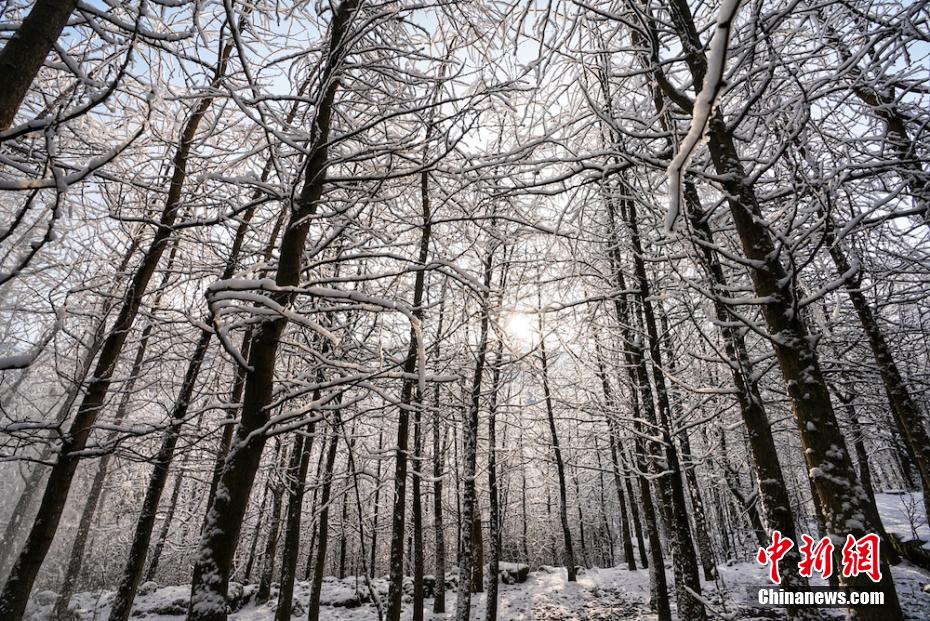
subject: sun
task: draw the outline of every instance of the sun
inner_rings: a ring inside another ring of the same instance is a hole
[[[537,328],[534,314],[519,312],[512,312],[505,315],[503,323],[503,327],[506,334],[512,339],[524,345],[532,345],[537,337]]]

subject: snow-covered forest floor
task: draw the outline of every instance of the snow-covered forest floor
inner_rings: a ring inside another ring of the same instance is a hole
[[[656,618],[648,609],[649,580],[648,570],[630,571],[622,567],[586,569],[573,584],[569,582],[564,568],[542,566],[529,573],[525,582],[500,585],[499,618],[505,621],[613,621]],[[710,616],[724,619],[779,619],[785,617],[780,610],[759,606],[756,601],[758,589],[769,584],[765,568],[751,561],[718,567],[717,582],[703,585]],[[363,577],[326,577],[323,584],[321,618],[334,621],[371,621],[378,618],[377,609],[368,596],[369,586]],[[882,493],[876,497],[887,532],[906,541],[916,536],[930,545],[930,535],[920,494]],[[133,609],[133,617],[157,621],[172,621],[185,618],[190,594],[190,585],[160,586],[148,582],[141,591]],[[892,569],[905,618],[919,620],[930,618],[930,572],[903,561]],[[230,589],[233,621],[269,621],[273,620],[277,598],[277,584],[273,585],[271,600],[260,605],[253,600],[258,586],[234,583]],[[74,612],[76,621],[90,621],[109,617],[113,591],[79,593],[73,597],[70,609]],[[34,597],[26,617],[31,621],[49,621],[57,594],[44,590]],[[292,618],[303,618],[310,591],[310,582],[297,581]],[[472,598],[473,618],[484,619],[485,594],[477,594]],[[425,620],[452,619],[452,612],[432,614],[433,598],[426,597]],[[411,619],[412,583],[409,577],[405,580],[404,619]],[[370,585],[384,600],[389,586],[385,578],[375,578]],[[455,610],[455,592],[447,593],[447,611]],[[675,579],[668,565],[666,571],[669,584]],[[829,611],[841,618],[843,611]],[[815,579],[812,584],[823,584],[823,580]]]
[[[613,621],[656,618],[648,609],[648,571],[642,569],[632,572],[622,568],[588,569],[573,583],[567,583],[565,569],[546,566],[529,574],[526,582],[511,585],[501,584],[499,618],[506,621]],[[778,619],[784,616],[779,610],[759,606],[755,600],[758,589],[767,583],[765,569],[748,561],[719,568],[718,584],[706,584],[706,597],[714,606],[711,617],[730,619]],[[323,586],[321,618],[334,621],[371,621],[378,618],[376,608],[369,603],[359,605],[357,591],[365,592],[368,588],[362,578],[352,577],[341,580],[328,577]],[[184,618],[190,594],[190,585],[161,587],[138,596],[132,617],[153,621],[173,621]],[[930,573],[905,561],[892,569],[906,618],[917,620],[930,618],[930,593],[923,592],[924,586],[930,584]],[[242,606],[228,617],[233,621],[271,621],[274,617],[277,590],[273,587],[271,600],[263,605],[251,601],[258,585],[234,585]],[[72,599],[72,608],[80,621],[108,618],[113,592],[82,592]],[[55,593],[40,592],[26,617],[32,621],[49,621]],[[295,605],[292,618],[303,618],[310,587],[308,582],[299,581],[295,590]],[[473,618],[483,619],[486,599],[482,593],[473,597]],[[433,599],[427,597],[425,611],[426,620],[452,618],[452,613],[432,614]],[[388,590],[385,579],[376,579],[371,583],[383,597]],[[404,620],[411,619],[410,596],[405,598]],[[454,611],[455,593],[447,594],[447,610]],[[672,571],[667,567],[669,583],[673,580]],[[843,611],[833,611],[838,617]]]

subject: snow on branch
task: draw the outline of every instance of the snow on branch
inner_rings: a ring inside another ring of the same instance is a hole
[[[666,235],[671,233],[681,211],[682,178],[687,167],[704,134],[716,103],[723,92],[726,85],[724,74],[730,32],[736,15],[740,7],[741,0],[722,0],[715,31],[706,57],[707,69],[702,88],[695,99],[689,131],[681,142],[677,153],[668,166],[667,173],[669,180],[669,208],[664,225]]]

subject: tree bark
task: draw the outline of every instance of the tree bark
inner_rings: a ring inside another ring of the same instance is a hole
[[[185,125],[173,161],[173,171],[168,193],[153,240],[136,269],[122,300],[119,312],[99,355],[93,376],[68,432],[63,436],[57,460],[50,473],[39,510],[26,543],[20,554],[0,595],[0,618],[20,618],[24,612],[35,579],[54,538],[70,489],[79,459],[75,454],[85,447],[88,437],[101,410],[126,339],[138,312],[143,296],[173,233],[173,226],[179,214],[182,191],[187,175],[187,167],[197,130],[213,101],[213,94],[200,99],[195,110]],[[223,49],[211,83],[211,88],[216,88],[223,77],[231,48],[227,45]]]
[[[193,573],[191,599],[188,614],[189,621],[212,621],[225,619],[225,601],[232,561],[249,497],[266,439],[259,431],[268,421],[269,415],[266,409],[272,398],[275,362],[280,339],[288,322],[284,315],[261,323],[251,344],[241,414],[233,442],[227,454],[217,492],[210,507]],[[344,0],[335,11],[331,22],[326,63],[320,76],[320,83],[326,87],[317,109],[312,131],[313,141],[305,172],[305,184],[294,201],[288,225],[282,237],[275,280],[277,286],[283,289],[299,285],[304,251],[312,217],[316,212],[324,189],[329,161],[329,137],[335,99],[340,83],[337,76],[352,18],[361,0]],[[277,304],[285,308],[291,305],[295,294],[284,291],[271,296]]]
[[[830,255],[840,276],[845,276],[844,288],[854,308],[866,335],[888,399],[890,403],[894,421],[912,455],[921,480],[925,498],[930,494],[930,440],[922,414],[899,370],[876,315],[861,289],[861,272],[857,263],[854,269],[840,241],[836,239],[833,222],[829,215],[825,215],[825,230],[824,241],[828,246]],[[930,515],[926,517],[930,524]]]
[[[637,296],[645,327],[652,372],[655,388],[655,410],[650,399],[643,393],[643,408],[650,423],[658,423],[664,447],[665,465],[670,473],[667,478],[670,537],[675,575],[676,598],[679,617],[686,621],[702,621],[706,616],[703,603],[699,598],[701,587],[690,529],[680,457],[674,442],[671,418],[672,413],[667,390],[660,342],[655,315],[651,300],[651,287],[645,268],[644,253],[638,227],[636,207],[630,188],[621,180],[620,211],[628,229],[632,251],[632,260],[638,288]],[[641,368],[640,386],[648,386],[648,379],[644,376],[645,368]],[[609,209],[614,204],[608,201]]]
[[[0,92],[0,132],[10,127],[30,87],[68,22],[69,18],[78,5],[78,0],[37,0],[20,26],[0,52],[0,73],[4,87]]]
[[[549,382],[548,359],[545,343],[545,335],[542,309],[540,307],[538,329],[542,384],[553,454],[555,458],[560,498],[559,513],[562,531],[564,546],[563,558],[567,568],[567,581],[572,582],[576,581],[576,569],[572,538],[568,516],[568,502],[565,478],[565,468],[556,428],[552,398]]]
[[[809,472],[823,508],[828,534],[842,540],[848,533],[860,538],[877,527],[869,517],[868,503],[842,436],[820,366],[815,343],[799,310],[799,297],[794,279],[781,262],[781,254],[770,231],[756,195],[753,182],[744,169],[725,119],[722,107],[718,105],[708,121],[707,144],[715,170],[720,175],[727,202],[745,257],[751,261],[750,273],[756,295],[762,302],[762,312],[792,403]],[[671,17],[683,46],[695,88],[702,88],[707,62],[687,3],[682,0],[670,0]],[[864,608],[850,609],[849,613],[854,619],[882,621],[901,618],[900,604],[888,565],[882,560],[883,577],[878,587],[886,594],[884,610]],[[865,575],[842,579],[847,586],[863,587],[871,582]]]
[[[341,412],[338,408],[334,412],[331,435],[327,449],[325,468],[322,477],[322,484],[320,494],[320,504],[315,562],[310,594],[307,608],[308,612],[307,621],[320,621],[320,599],[327,551],[329,531],[329,513],[333,475],[339,438],[339,429],[341,422]]]
[[[636,571],[636,566],[628,517],[616,446],[618,439],[612,417],[614,413],[615,405],[610,384],[607,375],[599,342],[595,338],[595,347],[597,367],[597,373],[600,379],[606,407],[609,442],[613,475],[620,511],[620,534],[624,552],[624,557],[629,571]],[[639,538],[641,557],[645,559],[645,552],[640,532]],[[633,497],[630,502],[634,502]]]
[[[280,584],[275,621],[290,621],[300,541],[301,519],[306,480],[312,448],[312,441],[316,423],[311,422],[306,432],[298,431],[294,435],[288,472],[288,483],[289,491],[283,549]],[[313,401],[319,400],[318,391],[314,396]]]
[[[613,297],[617,322],[621,330],[624,356],[630,381],[633,416],[637,423],[637,435],[635,441],[636,466],[639,470],[640,499],[649,543],[650,606],[657,614],[659,621],[670,621],[671,617],[659,530],[659,526],[649,480],[644,474],[655,469],[651,457],[647,462],[647,448],[641,434],[654,435],[643,429],[643,420],[640,410],[640,395],[644,404],[651,404],[652,397],[642,348],[639,339],[632,333],[633,319],[626,295],[627,288],[620,255],[618,231],[613,216],[613,207],[608,196],[607,209],[609,218],[608,241],[608,252],[614,284],[617,291]]]
[[[378,459],[376,460],[375,491],[373,506],[374,516],[373,515],[372,537],[370,555],[369,577],[373,579],[376,575],[377,565],[378,529],[380,510],[380,496],[382,480],[382,460],[381,455],[383,447],[383,429],[379,428],[378,439]]]
[[[465,420],[463,435],[463,456],[464,462],[461,525],[467,525],[470,530],[479,511],[475,485],[481,388],[487,350],[490,290],[492,282],[493,262],[496,246],[492,246],[487,252],[483,262],[483,278],[484,288],[481,299],[479,331],[475,365],[471,388],[470,403]],[[467,584],[473,574],[477,556],[471,537],[460,536],[459,571],[459,585],[457,591],[455,621],[468,621],[471,617],[471,589]]]
[[[101,457],[83,508],[74,540],[72,544],[68,565],[53,614],[53,618],[66,618],[68,607],[83,566],[86,545],[92,523],[104,491],[104,485],[112,456],[112,451]],[[119,426],[125,417],[136,381],[141,373],[142,367],[153,327],[151,320],[145,327],[135,354],[128,379],[123,389],[123,394],[114,417],[114,425]],[[164,288],[173,255],[169,260],[169,267],[161,282]],[[153,309],[159,307],[160,295],[152,304]],[[116,433],[110,433],[110,440],[114,440]],[[177,247],[176,243],[172,249],[172,254]]]
[[[420,323],[420,329],[411,325],[407,356],[403,368],[405,375],[402,386],[397,431],[397,446],[395,450],[395,477],[390,558],[387,621],[399,621],[402,610],[401,603],[403,587],[404,537],[406,526],[406,482],[408,465],[409,409],[415,412],[414,509],[414,572],[419,574],[419,580],[414,576],[414,591],[413,614],[414,621],[421,621],[423,612],[423,598],[422,581],[423,563],[422,540],[422,507],[419,494],[421,465],[420,460],[420,423],[422,419],[422,387],[413,376],[425,369],[418,369],[418,352],[421,346],[426,267],[430,251],[431,222],[432,218],[428,180],[428,172],[424,170],[420,177],[422,225],[412,303],[413,314]],[[428,141],[432,127],[431,122],[426,128],[426,137]]]
[[[487,582],[486,612],[485,617],[486,621],[496,621],[498,616],[498,588],[500,568],[501,524],[496,447],[497,443],[496,422],[498,398],[501,382],[502,352],[502,341],[498,338],[494,359],[491,365],[492,371],[492,379],[488,410],[488,475],[489,503],[489,558]]]
[[[282,501],[284,493],[284,484],[276,478],[279,473],[277,464],[276,471],[272,473],[273,481],[271,487],[271,513],[266,535],[264,552],[262,556],[262,566],[256,598],[256,603],[265,603],[270,599],[271,591],[271,584],[273,575],[280,528]],[[285,453],[281,457],[281,462],[284,462]]]
[[[149,565],[143,580],[145,582],[150,581],[154,581],[159,566],[162,553],[172,524],[184,478],[183,474],[184,468],[183,463],[175,476],[175,482],[170,496],[166,513],[164,518],[155,544],[150,555]]]

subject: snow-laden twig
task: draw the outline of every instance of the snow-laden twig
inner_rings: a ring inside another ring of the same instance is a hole
[[[669,207],[664,226],[666,234],[671,233],[681,210],[682,179],[693,155],[703,137],[716,103],[723,92],[726,85],[724,74],[730,34],[733,22],[740,7],[741,0],[722,0],[716,27],[706,58],[707,68],[702,87],[694,102],[690,127],[688,132],[681,142],[677,153],[669,165],[667,171],[669,182]]]

